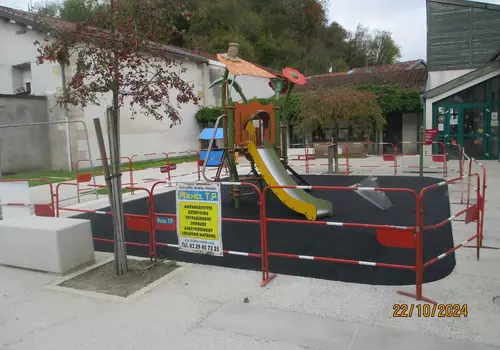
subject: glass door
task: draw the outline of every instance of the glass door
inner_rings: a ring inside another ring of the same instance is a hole
[[[437,117],[434,120],[434,127],[438,128],[438,134],[435,140],[436,144],[433,148],[433,152],[439,154],[443,154],[443,144],[446,144],[447,153],[451,155],[459,152],[458,147],[452,147],[460,142],[459,141],[461,129],[459,121],[459,113],[460,109],[459,106],[453,105],[440,105],[435,111]]]
[[[489,135],[490,133],[489,142],[489,147],[488,151],[490,159],[495,159],[500,160],[499,148],[500,140],[500,136],[499,115],[500,109],[498,105],[492,107],[490,118],[490,126]]]
[[[436,106],[433,126],[438,128],[439,133],[435,141],[445,143],[447,148],[447,152],[451,157],[458,156],[460,151],[460,147],[454,147],[454,145],[461,145],[468,156],[480,159],[491,158],[499,159],[499,152],[500,126],[499,121],[500,105],[492,112],[488,109],[486,104],[444,104]],[[433,147],[433,152],[442,153],[442,145],[438,144]]]
[[[459,132],[459,142],[464,148],[467,155],[477,158],[488,158],[489,140],[488,127],[487,122],[489,119],[486,114],[488,110],[485,106],[463,105],[459,110],[459,125],[461,126]]]

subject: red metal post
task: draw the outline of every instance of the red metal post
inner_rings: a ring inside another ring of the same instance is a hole
[[[349,143],[346,142],[344,145],[345,145],[345,152],[346,164],[346,168],[345,175],[349,175],[350,174],[349,163]],[[337,147],[338,149],[339,147],[339,142]]]

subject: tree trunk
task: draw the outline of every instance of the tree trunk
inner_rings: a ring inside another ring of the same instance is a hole
[[[111,188],[107,188],[111,192],[112,203],[111,207],[113,220],[115,244],[114,256],[115,260],[115,267],[117,275],[125,274],[128,272],[126,246],[125,243],[122,193],[121,189],[122,185],[121,176],[120,161],[119,114],[118,108],[115,109],[115,102],[113,108],[108,108],[107,112],[108,124],[108,134],[110,153],[110,162]]]
[[[336,145],[333,150],[334,152],[333,157],[334,155],[335,169],[335,173],[338,173],[339,171],[339,157],[338,153],[339,141],[338,143],[339,137],[339,123],[337,122],[335,122],[334,127],[335,145]]]

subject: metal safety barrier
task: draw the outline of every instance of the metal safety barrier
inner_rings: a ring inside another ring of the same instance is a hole
[[[55,203],[57,203],[55,200],[54,190],[52,181],[50,179],[40,178],[33,178],[31,179],[0,179],[0,182],[4,183],[15,182],[27,182],[29,185],[35,183],[33,182],[42,183],[49,186],[49,199],[48,203],[34,203],[8,202],[2,202],[0,203],[2,206],[21,207],[28,207],[33,208],[35,216],[54,217],[55,215]]]
[[[288,164],[294,167],[305,167],[305,173],[308,174],[311,172],[310,163],[309,161],[317,159],[314,150],[314,148],[311,148],[308,142],[304,143],[297,143],[289,145],[288,154],[287,158]],[[290,154],[290,151],[297,148],[304,149],[304,153]],[[310,152],[312,149],[313,153]]]
[[[476,204],[470,205],[437,224],[423,226],[423,199],[426,193],[434,189],[468,179],[461,177],[441,182],[424,188],[418,194],[414,190],[403,188],[342,187],[330,186],[268,186],[261,192],[262,244],[263,277],[261,286],[266,286],[277,274],[270,274],[269,257],[279,257],[284,258],[321,261],[335,263],[351,264],[385,268],[390,268],[415,271],[416,275],[416,293],[411,293],[399,290],[398,293],[432,303],[437,302],[424,296],[422,292],[423,278],[423,272],[425,268],[444,258],[474,239],[481,242],[483,219],[484,221],[484,200],[480,193],[480,178],[478,174],[473,174],[469,176],[475,178],[477,182],[476,193],[478,198]],[[266,216],[266,192],[273,189],[293,189],[349,191],[397,192],[410,194],[415,199],[416,212],[414,226],[404,226],[328,221],[313,221],[277,218],[271,218]],[[410,248],[415,250],[415,265],[407,265],[383,263],[379,262],[304,255],[286,253],[270,252],[268,247],[267,223],[286,223],[319,226],[347,227],[375,229],[377,233],[377,240],[381,245],[399,248]],[[461,215],[466,215],[465,224],[477,221],[476,233],[460,244],[432,259],[426,262],[423,261],[423,231],[435,229],[453,221]],[[479,260],[480,242],[477,246],[477,256]]]
[[[174,183],[165,181],[161,181],[154,184],[151,189],[150,196],[150,204],[152,221],[154,222],[152,234],[153,240],[155,242],[154,251],[155,256],[157,256],[157,247],[162,247],[179,248],[179,245],[175,243],[168,243],[158,242],[156,231],[161,225],[157,225],[157,218],[176,218],[176,213],[156,213],[154,205],[154,192],[157,186],[162,184],[168,187]],[[221,217],[222,222],[234,222],[246,224],[253,224],[261,226],[262,221],[261,218],[257,219],[247,219],[229,218]],[[244,182],[219,182],[220,185],[225,186],[240,186],[252,188],[258,195],[260,198],[260,189],[255,184]],[[263,258],[261,253],[244,252],[228,250],[223,250],[224,255],[232,255],[243,256],[253,258]],[[262,243],[262,236],[261,241]]]
[[[134,164],[133,162],[135,157],[157,157],[157,159],[164,158],[165,158],[165,166],[166,166],[168,170],[167,170],[170,174],[170,167],[168,167],[168,154],[164,152],[152,152],[154,153],[135,154],[130,157],[131,162],[131,166],[132,172],[130,178],[130,183],[128,183],[129,186],[134,186],[138,184],[134,182],[133,172],[137,170],[135,169],[134,168]],[[159,168],[161,168],[161,166],[159,167],[152,167],[148,168],[140,169],[141,171]],[[158,181],[161,179],[156,179],[154,180]],[[133,190],[131,193],[134,194]]]
[[[121,188],[124,189],[138,191],[145,191],[147,194],[147,199],[149,206],[147,215],[132,214],[126,213],[123,214],[125,221],[125,228],[131,231],[147,233],[149,237],[148,243],[143,243],[127,241],[126,240],[125,245],[147,248],[149,249],[150,258],[153,259],[154,257],[155,246],[153,236],[153,226],[151,212],[151,205],[150,201],[151,195],[151,191],[145,188],[127,186]],[[102,215],[111,217],[112,213],[109,211],[93,210],[65,207],[56,206],[56,216],[60,217],[60,211],[67,211]],[[59,203],[59,191],[61,186],[76,186],[76,183],[62,182],[56,185],[55,195],[56,203]],[[95,242],[114,243],[115,240],[96,237],[92,237]],[[106,185],[87,185],[89,186],[99,188],[106,188]]]
[[[395,157],[399,157],[398,164],[398,172],[403,174],[407,171],[438,171],[442,172],[443,177],[447,177],[448,171],[447,165],[449,161],[447,151],[447,147],[445,143],[436,141],[431,144],[415,141],[404,141],[396,144],[394,150]],[[404,150],[405,146],[410,147],[416,151],[411,151],[406,154]],[[419,154],[420,150],[424,154]]]
[[[389,142],[353,142],[349,143],[345,143],[345,164],[339,164],[339,167],[345,167],[345,174],[349,175],[354,172],[355,169],[360,169],[372,171],[385,170],[397,176],[397,158],[394,154],[395,145]],[[362,148],[360,152],[355,152],[355,147]],[[350,164],[355,158],[359,164]],[[359,158],[354,155],[360,154]]]
[[[180,174],[173,176],[172,177],[169,170],[167,179],[170,181],[172,178],[176,178],[190,175],[197,174],[198,180],[201,180],[201,175],[200,158],[200,154],[198,150],[187,150],[189,151],[173,152],[168,152],[167,155],[167,165],[170,164],[169,161],[169,157],[173,156],[174,155],[177,157],[181,156],[185,156],[196,155],[196,159],[191,162],[196,162],[197,167],[197,171],[194,173],[190,173]],[[185,163],[189,163],[192,161],[187,161],[189,162],[182,162]]]
[[[76,187],[77,193],[76,197],[79,204],[81,200],[81,194],[96,193],[96,200],[97,198],[97,194],[95,189],[86,190],[82,190],[79,183],[87,183],[94,180],[94,185],[96,185],[95,180],[95,175],[104,175],[104,172],[95,173],[81,173],[81,162],[87,162],[102,161],[101,157],[96,159],[86,159],[78,160],[75,165],[76,179]],[[126,170],[129,174],[129,183],[133,185],[133,180],[132,157],[123,156],[119,158],[121,161],[125,160],[125,162],[121,162],[120,167],[124,164],[128,164],[128,169]],[[109,156],[106,160],[110,160]]]
[[[415,226],[404,226],[356,223],[328,221],[315,221],[275,218],[271,218],[267,217],[266,208],[266,194],[269,190],[278,189],[296,189],[309,190],[342,191],[357,191],[362,190],[366,191],[407,193],[414,197],[417,208],[419,204],[418,194],[414,190],[402,188],[381,188],[359,187],[321,186],[268,186],[261,192],[261,207],[263,251],[263,278],[261,286],[266,286],[270,280],[277,276],[269,273],[269,256],[296,259],[313,260],[329,262],[391,268],[409,270],[415,270],[416,266],[383,263],[327,257],[311,256],[283,253],[271,252],[268,249],[268,240],[267,223],[286,223],[319,226],[346,227],[382,230],[380,234],[389,237],[395,235],[401,235],[406,233],[406,240],[413,238],[418,222],[416,217]],[[388,242],[385,240],[381,244],[403,244],[399,242]],[[407,247],[407,241],[404,246]]]
[[[415,271],[415,294],[400,290],[398,293],[434,303],[435,301],[423,295],[423,274],[425,269],[440,260],[449,256],[458,249],[465,247],[475,247],[477,251],[477,258],[480,259],[480,248],[498,249],[494,247],[483,246],[484,215],[484,209],[486,182],[486,167],[470,157],[468,174],[444,181],[425,187],[418,193],[412,189],[404,188],[346,187],[334,186],[268,186],[262,192],[255,184],[242,182],[219,182],[223,186],[244,186],[252,188],[259,197],[259,219],[221,218],[222,222],[234,222],[259,225],[261,252],[244,252],[228,250],[223,251],[224,255],[235,255],[261,259],[262,271],[261,285],[266,286],[276,275],[271,273],[271,268],[269,264],[269,257],[308,260],[369,266],[377,268],[388,268]],[[415,223],[408,226],[389,225],[331,221],[313,221],[268,217],[266,211],[267,206],[266,197],[267,192],[274,189],[294,189],[332,191],[394,192],[406,193],[413,198],[416,210],[415,214]],[[411,249],[415,251],[415,264],[411,265],[393,264],[384,262],[355,260],[324,256],[315,256],[295,254],[284,252],[269,251],[268,242],[268,223],[282,223],[337,227],[346,227],[376,230],[378,242],[383,246]],[[137,231],[149,233],[149,243],[126,242],[127,244],[149,248],[150,258],[157,258],[157,247],[179,248],[178,242],[162,242],[158,238],[157,231],[166,230],[162,222],[158,223],[159,219],[176,218],[176,213],[161,213],[155,211],[155,191],[161,184],[168,188],[177,182],[165,181],[157,181],[148,192],[146,188],[124,187],[133,190],[144,190],[148,195],[148,215],[125,214],[128,228]],[[460,183],[475,184],[467,187],[468,194],[464,196],[462,203],[465,207],[440,223],[424,225],[423,216],[424,199],[428,193],[438,188],[445,186],[449,186]],[[465,215],[465,225],[476,222],[476,233],[456,246],[451,248],[427,261],[423,261],[423,232],[433,230],[455,221]],[[70,208],[63,208],[56,205],[56,217],[63,210],[109,215],[109,212],[86,210]],[[59,187],[66,185],[76,186],[76,184],[63,182],[56,186],[55,201],[59,204]],[[473,164],[481,167],[481,174],[472,173]],[[95,241],[108,242],[113,241],[96,237]],[[177,227],[170,222],[171,227],[167,230],[175,231]],[[478,241],[475,246],[467,245],[474,240]],[[475,201],[470,195],[475,193]]]
[[[466,247],[466,244],[475,239],[479,242],[481,239],[481,228],[483,224],[484,217],[481,213],[484,208],[484,198],[482,198],[480,191],[480,176],[477,174],[473,174],[466,177],[459,177],[428,186],[424,188],[420,191],[419,198],[420,203],[417,215],[419,221],[416,239],[417,246],[416,267],[416,292],[412,293],[400,290],[397,293],[411,297],[419,300],[423,300],[430,303],[437,304],[437,302],[423,295],[423,275],[424,269],[440,260],[445,258],[453,253],[461,247]],[[477,202],[473,205],[467,205],[466,208],[461,210],[440,222],[432,225],[423,225],[423,201],[427,193],[440,187],[449,185],[459,181],[469,180],[468,178],[475,179],[477,186],[475,190],[477,197]],[[451,224],[454,220],[465,214],[465,225],[476,221],[476,233],[456,246],[431,259],[426,262],[423,261],[423,232],[439,228],[447,224]],[[480,259],[480,247],[478,243],[476,247],[477,251],[477,259]]]

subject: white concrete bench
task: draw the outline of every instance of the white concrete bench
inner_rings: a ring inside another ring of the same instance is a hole
[[[8,265],[60,274],[64,274],[77,267],[94,261],[94,249],[92,239],[90,220],[80,219],[28,216],[21,218],[6,219],[0,222],[0,264]]]

